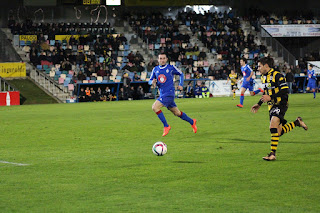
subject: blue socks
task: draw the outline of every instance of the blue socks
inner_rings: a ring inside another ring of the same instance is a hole
[[[163,123],[164,127],[168,127],[169,126],[162,111],[161,110],[157,112],[156,113],[158,117],[161,121]]]
[[[241,94],[240,99],[240,104],[243,105],[244,99],[244,94]]]
[[[258,88],[258,90],[254,91],[254,95],[256,95],[260,93],[261,92]]]
[[[193,125],[193,120],[184,113],[181,111],[181,115],[179,117],[183,120],[187,121],[188,122],[192,125]]]
[[[314,98],[316,98],[316,92],[313,92]]]

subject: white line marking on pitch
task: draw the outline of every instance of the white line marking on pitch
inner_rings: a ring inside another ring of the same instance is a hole
[[[31,164],[27,164],[17,163],[4,161],[0,161],[0,163],[9,164],[20,166],[27,166]]]

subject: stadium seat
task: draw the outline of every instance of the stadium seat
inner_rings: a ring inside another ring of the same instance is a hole
[[[64,78],[62,78],[60,77],[58,81],[59,84],[63,84],[64,82]]]
[[[25,46],[25,41],[23,40],[20,41],[20,46]]]
[[[50,77],[54,77],[55,75],[55,71],[53,71],[51,70],[49,74]]]
[[[74,84],[68,84],[68,90],[70,91],[74,91]]]
[[[87,82],[91,83],[95,83],[95,80],[90,80]]]
[[[97,76],[97,81],[100,81],[100,84],[102,82],[103,78],[102,76]]]
[[[142,72],[140,78],[142,81],[145,81],[147,76],[147,72]]]
[[[42,65],[37,65],[36,68],[40,70],[42,70]]]
[[[65,79],[66,78],[66,74],[61,74],[60,77],[61,78]]]
[[[83,83],[89,83],[89,81],[87,80],[83,80],[82,84]]]
[[[92,73],[91,76],[96,77],[97,77],[97,73]]]

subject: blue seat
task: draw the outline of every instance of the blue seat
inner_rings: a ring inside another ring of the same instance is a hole
[[[102,83],[108,83],[108,80],[103,80]]]
[[[126,45],[125,44],[124,49],[128,51],[129,49],[130,51],[130,46],[128,45]]]
[[[23,40],[20,41],[20,46],[25,46],[25,41]]]
[[[66,77],[64,82],[68,84],[70,83],[71,79],[71,78]]]
[[[37,67],[36,68],[40,70],[42,70],[42,65],[37,65]]]
[[[101,83],[101,80],[96,80],[96,83]]]
[[[197,56],[195,55],[193,55],[193,60],[197,61]]]
[[[55,45],[55,40],[50,40],[50,45],[53,46]]]

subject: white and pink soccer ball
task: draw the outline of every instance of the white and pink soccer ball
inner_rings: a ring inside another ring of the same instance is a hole
[[[153,153],[158,156],[162,156],[166,154],[167,152],[167,145],[165,143],[161,142],[157,142],[153,145],[152,149]]]

